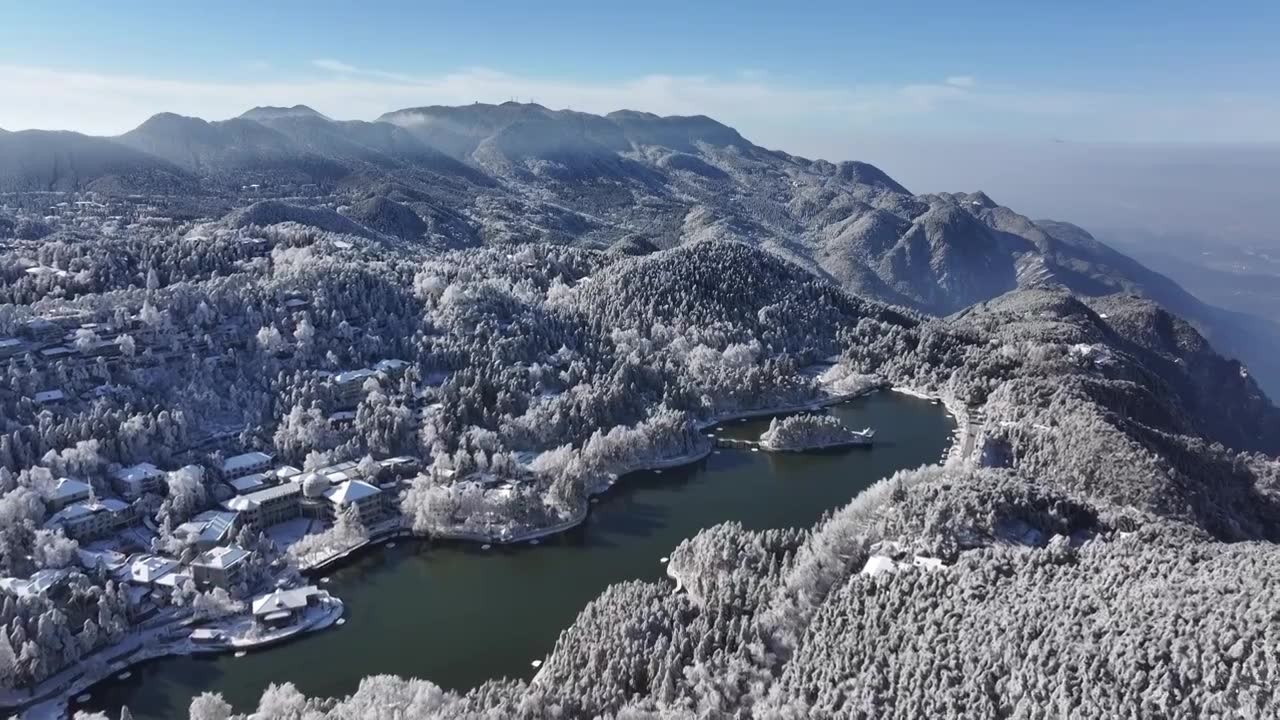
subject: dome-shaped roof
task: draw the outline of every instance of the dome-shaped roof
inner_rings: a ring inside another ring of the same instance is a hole
[[[315,498],[323,496],[326,491],[330,488],[331,484],[330,480],[326,477],[315,473],[310,473],[302,480],[302,487],[303,495],[308,498]]]

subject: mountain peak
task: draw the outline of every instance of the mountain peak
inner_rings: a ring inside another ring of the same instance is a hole
[[[313,117],[328,120],[328,117],[306,105],[299,104],[291,107],[275,106],[257,106],[245,112],[239,117],[254,120],[272,120],[286,118]]]
[[[171,112],[161,112],[153,115],[146,120],[134,130],[151,127],[176,126],[197,126],[208,125],[208,121],[198,117],[186,116]]]

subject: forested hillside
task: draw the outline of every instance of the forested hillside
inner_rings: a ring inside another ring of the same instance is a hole
[[[835,314],[844,367],[958,399],[978,433],[969,453],[942,466],[903,472],[878,484],[810,529],[750,533],[733,524],[711,528],[675,548],[668,571],[680,586],[637,582],[614,586],[581,612],[532,682],[495,681],[464,695],[441,691],[426,680],[370,678],[354,696],[337,701],[304,698],[287,686],[269,691],[253,718],[477,717],[774,717],[794,718],[1002,716],[1103,718],[1229,714],[1266,717],[1280,710],[1265,688],[1275,670],[1275,643],[1265,619],[1280,609],[1266,587],[1280,579],[1280,470],[1275,409],[1265,402],[1232,423],[1198,419],[1203,368],[1220,362],[1190,328],[1138,301],[1111,297],[1102,313],[1061,292],[1018,292],[954,318],[922,321],[846,298],[818,285],[799,285],[783,294],[821,292],[846,310]],[[627,346],[641,349],[690,315],[743,332],[770,332],[718,303],[724,287],[693,290],[675,307],[664,297],[673,274],[695,287],[704,262],[732,276],[781,278],[798,271],[743,245],[698,244],[638,261],[608,262],[569,289],[548,288],[548,295],[589,293],[574,299],[602,309],[618,343],[637,314],[652,326]],[[1258,390],[1228,366],[1237,383],[1217,386],[1221,405],[1244,409]],[[610,275],[626,271],[633,282],[616,306],[605,301]],[[788,284],[775,284],[729,305],[760,309]],[[221,701],[209,696],[194,704],[192,718],[210,717]]]
[[[1136,292],[1192,322],[1222,352],[1247,364],[1274,395],[1280,388],[1280,369],[1271,350],[1280,340],[1272,325],[1204,304],[1171,282],[1067,223],[1029,220],[980,192],[916,196],[879,169],[865,163],[813,161],[758,147],[730,128],[708,117],[665,117],[627,110],[600,116],[511,102],[498,105],[411,108],[386,113],[375,122],[334,121],[308,108],[255,108],[236,118],[214,122],[162,113],[117,138],[90,138],[69,133],[0,134],[0,190],[86,190],[193,198],[211,210],[231,200],[240,205],[267,196],[310,206],[344,209],[372,230],[437,249],[542,241],[601,249],[621,242],[666,248],[702,238],[738,239],[761,245],[831,279],[853,294],[941,316],[1018,288],[1062,287],[1084,297]],[[418,222],[396,205],[368,204],[379,197],[405,204]]]

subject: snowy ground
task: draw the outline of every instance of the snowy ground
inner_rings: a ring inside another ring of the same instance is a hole
[[[318,524],[311,519],[299,517],[273,526],[266,530],[266,534],[279,548],[286,548],[309,533],[319,529],[314,526]]]

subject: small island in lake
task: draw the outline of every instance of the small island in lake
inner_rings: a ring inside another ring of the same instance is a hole
[[[768,451],[793,452],[858,445],[870,445],[875,432],[870,428],[859,431],[849,429],[836,417],[828,415],[805,414],[772,419],[768,429],[760,437],[760,447]]]

